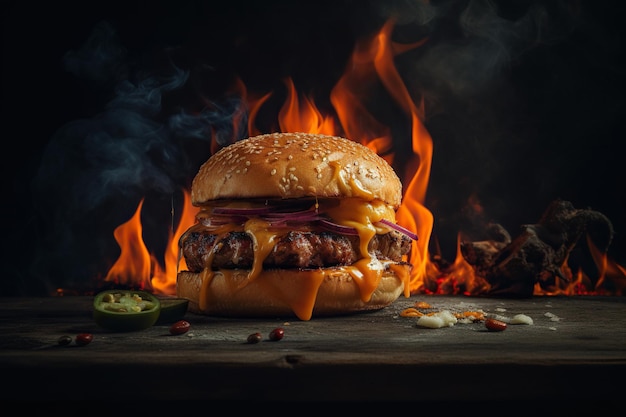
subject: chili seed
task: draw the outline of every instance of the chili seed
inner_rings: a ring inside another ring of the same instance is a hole
[[[495,332],[503,331],[507,328],[507,324],[505,322],[491,318],[489,318],[485,320],[485,325],[488,330],[488,331]]]
[[[93,335],[89,333],[81,333],[76,336],[75,341],[76,345],[80,346],[84,346],[90,344],[93,339]]]
[[[64,335],[59,337],[58,342],[59,345],[64,346],[69,345],[72,341],[72,337],[68,335]]]
[[[284,336],[284,329],[279,327],[280,328],[276,328],[269,333],[269,339],[272,341],[277,341],[281,340]]]
[[[186,333],[190,328],[190,323],[184,320],[180,320],[170,326],[169,330],[170,334],[174,335],[178,335]]]
[[[255,344],[260,342],[262,340],[262,336],[261,333],[258,332],[250,334],[247,338],[247,343],[251,344]]]

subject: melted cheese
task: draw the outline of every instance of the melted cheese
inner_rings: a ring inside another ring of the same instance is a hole
[[[350,198],[340,200],[339,205],[327,209],[326,213],[337,223],[341,225],[351,227],[356,229],[360,238],[360,248],[361,256],[365,258],[369,257],[368,248],[370,241],[378,231],[372,224],[380,221],[384,218],[395,222],[395,211],[389,206],[378,200],[370,202],[365,202],[359,199]]]
[[[410,286],[409,284],[410,276],[409,272],[407,268],[400,264],[389,262],[388,266],[401,280],[404,284],[404,296],[408,299],[410,296]]]
[[[325,212],[335,223],[355,228],[359,234],[361,258],[353,265],[340,267],[334,269],[349,273],[359,288],[361,300],[367,303],[378,286],[385,270],[389,268],[396,273],[404,284],[404,295],[409,298],[409,274],[406,267],[386,260],[380,260],[368,252],[369,241],[380,231],[372,224],[384,219],[395,221],[395,212],[392,207],[378,200],[367,202],[359,198],[348,198],[339,200],[339,204],[325,206]],[[238,283],[228,279],[235,286],[234,290],[241,289],[254,280],[265,291],[270,293],[277,299],[289,306],[300,319],[307,320],[311,318],[319,288],[326,277],[332,274],[331,270],[319,269],[307,271],[307,279],[297,280],[297,287],[291,286],[287,288],[275,284],[282,280],[263,280],[263,262],[273,249],[282,234],[287,232],[279,229],[271,228],[268,222],[252,216],[243,226],[226,225],[215,228],[211,227],[212,231],[223,236],[228,232],[235,230],[245,230],[253,239],[254,258],[253,265],[245,280]],[[209,303],[209,290],[214,274],[209,266],[201,274],[202,281],[198,306],[201,311],[207,311]],[[211,265],[215,252],[219,246],[220,237],[205,261],[205,265]],[[285,279],[289,279],[290,270],[273,270],[272,274],[284,275]],[[220,270],[226,277],[232,276],[232,271]],[[195,227],[206,227],[196,223]],[[353,190],[358,188],[352,184]]]
[[[244,229],[251,237],[253,241],[254,258],[252,268],[248,276],[249,281],[256,279],[263,269],[263,263],[264,261],[273,249],[277,240],[277,233],[269,228],[269,223],[257,218],[251,218],[245,224]],[[242,285],[246,285],[245,281]]]
[[[333,179],[341,189],[342,194],[347,195],[351,195],[355,197],[359,197],[365,200],[371,200],[374,198],[374,194],[370,191],[364,189],[358,181],[356,181],[354,177],[350,176],[347,178],[344,176],[348,175],[347,171],[343,170],[341,164],[335,160],[328,163],[333,169]]]
[[[207,311],[209,299],[209,289],[212,279],[214,275],[212,270],[209,268],[205,268],[201,273],[201,283],[200,292],[198,300],[198,307],[200,311]]]
[[[286,280],[290,279],[291,271],[287,270],[273,270],[272,275],[278,275],[284,279],[272,280],[260,280],[258,281],[264,290],[269,292],[273,295],[275,299],[280,300],[289,306],[296,316],[302,320],[310,320],[315,304],[318,291],[326,276],[326,272],[321,269],[306,270],[306,279],[291,280],[291,282],[298,285],[287,286],[283,285],[276,285]]]

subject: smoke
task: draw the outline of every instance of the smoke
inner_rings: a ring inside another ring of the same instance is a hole
[[[95,27],[91,35],[79,50],[70,51],[65,56],[66,69],[78,77],[91,81],[101,89],[111,86],[110,99],[100,113],[90,118],[72,121],[58,130],[45,148],[39,169],[33,181],[33,189],[42,222],[42,246],[38,252],[41,256],[32,264],[36,273],[48,287],[45,292],[50,293],[58,286],[76,289],[93,285],[89,280],[96,279],[108,270],[108,263],[115,259],[117,253],[111,239],[114,228],[129,219],[140,201],[145,198],[156,201],[157,218],[171,215],[172,206],[182,201],[181,195],[202,162],[209,157],[212,138],[223,145],[233,140],[233,134],[243,135],[232,122],[242,110],[240,98],[227,97],[223,104],[207,101],[205,109],[191,115],[184,107],[184,101],[175,105],[175,113],[163,108],[167,95],[182,91],[189,79],[189,72],[172,65],[164,69],[139,67],[129,60],[125,49],[120,45],[114,27],[105,21]],[[164,220],[161,235],[166,236],[168,222]],[[53,283],[56,277],[63,277],[61,282]],[[141,221],[151,225],[150,218]]]
[[[429,85],[429,90],[466,98],[490,88],[491,83],[506,76],[506,72],[526,53],[536,48],[562,41],[571,33],[574,27],[576,15],[567,10],[558,10],[553,16],[544,5],[533,3],[518,16],[508,17],[503,16],[504,10],[491,0],[470,0],[465,7],[459,10],[452,7],[460,2],[446,2],[438,8],[438,17],[441,22],[446,19],[454,19],[457,36],[450,36],[450,28],[442,24],[435,27],[431,35],[434,39],[427,51],[416,63],[416,70],[423,85]]]
[[[555,176],[539,171],[551,165],[538,159],[537,148],[549,149],[552,145],[540,137],[540,116],[533,109],[535,98],[528,95],[532,90],[533,74],[520,71],[525,62],[557,45],[566,42],[580,23],[577,9],[568,8],[566,3],[519,2],[515,3],[480,0],[471,0],[466,2],[452,1],[434,2],[430,4],[432,18],[428,20],[427,42],[402,64],[403,76],[415,97],[423,99],[426,115],[425,124],[433,139],[435,149],[427,205],[435,214],[435,235],[447,250],[443,257],[454,257],[457,232],[464,229],[474,229],[477,221],[494,221],[503,223],[514,233],[519,224],[534,220],[555,196],[539,193],[553,188],[542,182]],[[544,67],[541,76],[550,76],[551,67]],[[477,202],[482,209],[478,212],[474,210]],[[524,84],[529,85],[529,90],[524,90]],[[535,206],[528,204],[530,198]]]
[[[118,79],[127,76],[128,69],[126,60],[127,54],[127,50],[120,44],[114,27],[109,22],[103,21],[94,27],[90,36],[79,50],[72,50],[67,52],[64,58],[64,62],[66,70],[79,78],[103,83]]]
[[[606,157],[600,149],[614,149],[623,131],[615,112],[624,110],[624,100],[619,92],[624,83],[624,67],[621,63],[623,38],[617,28],[621,26],[609,7],[582,1],[549,1],[444,0],[431,2],[401,1],[370,3],[381,17],[395,20],[394,41],[407,44],[425,38],[423,46],[398,56],[395,61],[415,101],[424,103],[426,127],[433,139],[434,156],[426,205],[435,215],[434,235],[448,260],[455,256],[458,231],[476,230],[490,220],[502,224],[515,235],[520,225],[536,221],[548,205],[557,198],[572,200],[576,206],[585,206],[593,202],[596,208],[616,220],[624,218],[607,198],[604,202],[599,194],[615,195],[612,180],[624,174],[617,168],[598,167],[594,160]]]

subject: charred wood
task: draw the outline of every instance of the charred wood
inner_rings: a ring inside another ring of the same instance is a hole
[[[474,269],[477,275],[484,278],[491,286],[488,295],[523,298],[532,296],[537,283],[541,285],[556,278],[568,279],[562,268],[565,264],[570,253],[584,235],[588,235],[597,248],[606,252],[613,238],[613,226],[609,219],[600,212],[589,209],[576,209],[569,201],[555,200],[547,208],[537,223],[522,226],[522,232],[512,240],[504,228],[496,224],[489,225],[490,236],[486,240],[461,242],[460,249],[464,258]]]

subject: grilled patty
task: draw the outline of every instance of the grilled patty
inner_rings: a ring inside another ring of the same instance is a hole
[[[354,264],[360,257],[359,237],[336,234],[331,232],[290,231],[278,238],[276,244],[263,263],[264,268],[312,268],[337,266]],[[180,244],[189,272],[201,272],[206,266],[215,269],[248,269],[252,267],[254,258],[253,241],[249,234],[242,232],[231,232],[222,237],[211,233],[207,229],[198,231],[190,231],[181,238]],[[382,235],[377,235],[369,242],[368,251],[379,259],[385,259],[401,263],[402,257],[410,251],[411,239],[403,234],[395,231]],[[212,251],[216,251],[211,265],[209,265]]]

